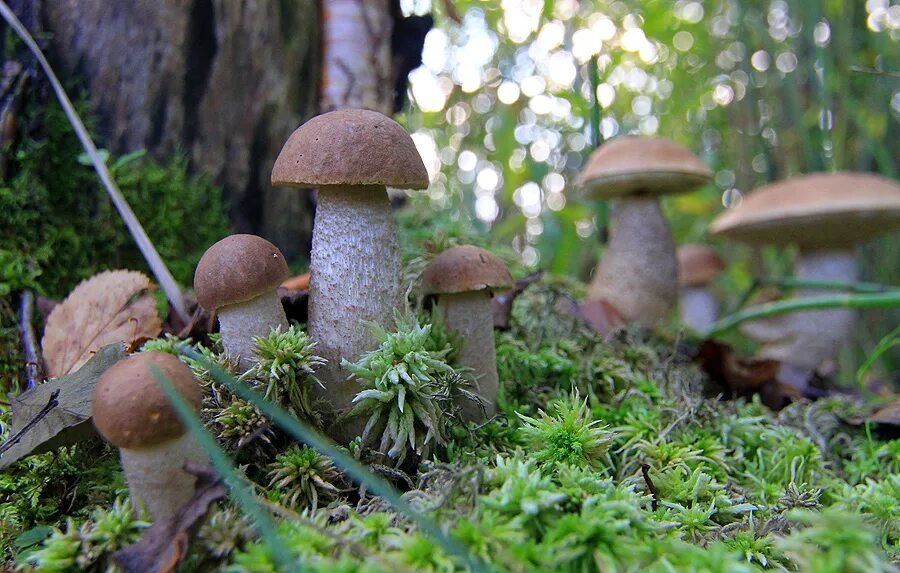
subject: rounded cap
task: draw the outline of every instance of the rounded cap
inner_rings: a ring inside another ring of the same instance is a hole
[[[579,183],[591,197],[605,199],[637,195],[651,197],[690,191],[709,182],[713,176],[710,169],[697,157],[687,149],[666,138],[638,136],[622,136],[604,143],[593,152],[579,179]]]
[[[329,112],[313,118],[295,130],[284,145],[273,167],[271,181],[275,186],[318,187],[333,185],[371,185],[388,186],[401,189],[425,189],[429,183],[427,171],[411,137],[398,123],[378,112],[358,109],[347,109]]]
[[[202,398],[202,391],[190,368],[175,356],[165,352],[149,351],[133,355],[120,361],[105,371],[98,381],[93,392],[92,405],[93,424],[104,438],[116,448],[137,449],[154,446],[176,438],[184,434],[185,430],[174,408],[150,368],[153,364],[168,377],[180,395],[198,411]]]
[[[194,278],[194,287],[198,301],[205,310],[212,312],[223,306],[245,302],[276,288],[289,276],[288,266],[280,250],[270,242],[258,236],[246,234],[235,234],[218,241],[206,251],[197,266]]]
[[[900,226],[900,184],[875,174],[845,172],[840,173],[819,173],[800,176],[761,187],[746,196],[740,205],[725,212],[712,222],[711,229],[714,234],[750,244],[781,244],[794,243],[808,248],[845,246],[870,239]]]
[[[513,286],[513,279],[506,265],[497,257],[488,251],[475,246],[463,245],[445,250],[432,260],[424,272],[422,288],[425,294],[448,294],[477,291],[490,288],[503,289]]]
[[[726,267],[725,263],[713,248],[699,244],[687,244],[677,248],[678,272],[679,286],[702,286],[708,284]]]

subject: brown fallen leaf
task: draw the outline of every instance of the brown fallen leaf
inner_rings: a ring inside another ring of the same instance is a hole
[[[626,322],[613,305],[605,300],[600,299],[583,302],[578,306],[578,313],[593,330],[602,336],[606,337],[625,326]]]
[[[539,270],[524,277],[516,281],[515,285],[512,289],[502,292],[496,294],[492,300],[492,311],[494,328],[502,330],[508,329],[511,317],[512,306],[516,298],[529,286],[541,278],[543,274],[543,270]]]
[[[731,346],[711,340],[705,340],[699,348],[694,359],[713,382],[740,396],[749,396],[758,393],[764,405],[777,410],[783,408],[788,401],[795,400],[804,397],[791,387],[777,381],[777,375],[781,363],[773,360],[753,359],[745,359],[738,357]]]
[[[113,559],[125,573],[171,573],[177,570],[185,556],[189,544],[213,503],[227,496],[227,489],[218,476],[210,467],[198,464],[188,463],[183,470],[197,477],[194,496],[174,517],[157,521],[145,531],[139,541],[115,553]]]
[[[11,445],[0,458],[0,470],[26,456],[44,452],[62,446],[69,445],[93,435],[94,430],[90,420],[92,393],[98,379],[108,368],[126,356],[124,345],[116,344],[103,347],[76,372],[43,383],[11,400],[11,435],[19,434],[31,423],[31,428],[19,436],[17,443]],[[38,414],[47,406],[53,393],[58,391],[57,404],[37,422],[33,423]]]
[[[290,290],[308,290],[310,279],[310,273],[309,272],[291,277],[281,283],[280,287]]]
[[[118,270],[99,273],[79,284],[62,303],[55,307],[48,318],[42,343],[43,353],[49,375],[54,377],[63,376],[78,369],[99,349],[107,344],[124,343],[130,346],[133,342],[142,338],[156,338],[162,330],[162,323],[157,312],[156,301],[152,294],[155,287],[147,276],[137,271]]]
[[[881,424],[900,427],[900,398],[896,398],[891,402],[886,405],[879,408],[867,419],[871,422],[875,422]]]

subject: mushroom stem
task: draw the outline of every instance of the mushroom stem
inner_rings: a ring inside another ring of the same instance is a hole
[[[855,326],[856,312],[851,309],[829,309],[794,313],[786,320],[780,323],[785,325],[778,334],[766,343],[760,353],[763,357],[780,361],[784,364],[779,372],[779,380],[800,390],[804,389],[809,375],[827,359],[835,358],[851,337]],[[796,263],[796,276],[806,280],[825,280],[852,283],[858,280],[858,270],[853,249],[820,250],[801,250]],[[807,297],[821,295],[822,291],[818,289],[803,289],[796,292],[795,297]],[[777,329],[773,328],[768,334],[774,334]],[[758,334],[766,329],[756,329]]]
[[[719,311],[717,299],[707,286],[687,286],[682,287],[680,300],[682,324],[687,328],[700,333],[708,332],[717,320]]]
[[[224,349],[227,355],[240,360],[240,367],[245,370],[251,368],[256,362],[254,337],[268,336],[272,329],[279,326],[284,330],[288,328],[288,322],[280,299],[275,289],[269,292],[245,302],[223,306],[218,311],[219,325]]]
[[[486,289],[478,291],[440,295],[437,306],[443,313],[447,328],[460,334],[464,340],[459,351],[458,362],[461,366],[472,369],[476,377],[477,393],[485,402],[483,412],[480,406],[468,401],[460,404],[463,418],[467,421],[479,421],[494,414],[496,410],[496,398],[499,386],[496,364],[496,355],[490,291]]]
[[[142,505],[146,507],[154,522],[174,517],[181,508],[193,497],[196,478],[182,469],[186,462],[206,463],[208,459],[203,449],[189,432],[179,437],[156,446],[138,449],[120,448],[120,457],[135,510],[139,512]]]
[[[388,326],[393,323],[395,310],[401,307],[402,297],[400,283],[401,267],[399,243],[391,206],[384,186],[335,186],[320,187],[317,199],[317,207],[312,242],[308,329],[311,339],[317,343],[317,352],[329,362],[316,373],[325,386],[324,393],[336,411],[346,410],[359,389],[357,382],[347,380],[347,372],[340,367],[341,360],[356,361],[361,354],[373,349],[374,343],[370,322]]]
[[[627,320],[650,326],[667,316],[676,303],[678,291],[675,246],[670,227],[656,198],[624,198],[615,205],[611,220],[611,231],[608,247],[590,285],[588,300],[603,299],[610,303]]]

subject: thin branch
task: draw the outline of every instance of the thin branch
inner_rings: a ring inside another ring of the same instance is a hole
[[[801,311],[837,308],[851,308],[855,309],[900,307],[900,291],[891,291],[884,293],[858,294],[849,294],[798,298],[794,299],[755,306],[733,314],[724,318],[713,325],[706,336],[713,338],[730,330],[747,321]]]
[[[11,10],[4,0],[0,0],[0,13],[6,21],[27,46],[42,67],[55,93],[77,136],[92,162],[112,201],[161,287],[165,293],[173,309],[185,323],[189,320],[180,289],[121,192],[65,91],[44,55],[28,31]]]
[[[57,398],[61,389],[56,389],[51,394],[47,404],[39,411],[37,415],[20,430],[13,435],[5,442],[0,447],[0,456],[21,440],[21,438],[25,435],[55,408],[58,404]]]
[[[658,509],[659,501],[657,489],[649,475],[650,465],[645,463],[641,467],[642,476],[646,484],[651,495],[651,508],[654,512]]]
[[[30,290],[25,290],[22,294],[20,306],[20,329],[26,361],[26,390],[30,390],[38,385],[43,378],[44,367],[35,335],[32,323],[34,296]]]
[[[890,71],[886,71],[859,66],[853,65],[848,69],[852,72],[880,76],[895,78],[900,78],[900,72]]]

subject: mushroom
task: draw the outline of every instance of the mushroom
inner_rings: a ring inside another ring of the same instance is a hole
[[[318,187],[317,204],[312,241],[308,329],[320,355],[329,362],[317,373],[325,386],[326,397],[336,411],[346,410],[359,389],[358,382],[350,380],[340,366],[342,360],[356,361],[361,354],[374,348],[370,322],[386,327],[393,324],[394,312],[402,305],[401,264],[398,235],[386,186],[403,189],[424,189],[428,184],[428,174],[412,139],[400,125],[380,113],[364,110],[349,109],[330,112],[313,118],[295,130],[284,145],[274,165],[271,179],[274,186]]]
[[[667,316],[676,304],[678,292],[675,246],[669,225],[661,210],[658,198],[666,194],[687,192],[708,182],[712,178],[709,168],[688,150],[665,138],[628,136],[614,139],[600,146],[591,156],[580,178],[580,183],[592,198],[617,199],[610,222],[611,229],[608,246],[591,282],[587,297],[588,301],[604,300],[611,304],[625,320],[651,326]]]
[[[256,363],[254,337],[266,336],[276,327],[287,328],[288,322],[276,288],[289,276],[288,267],[280,250],[268,241],[258,236],[246,234],[236,234],[227,237],[212,245],[204,254],[196,267],[194,285],[198,301],[204,309],[212,313],[217,311],[223,347],[227,355],[239,360],[240,366],[246,370]]]
[[[513,285],[513,280],[507,267],[499,258],[487,251],[476,246],[464,245],[447,249],[433,259],[423,273],[422,286],[423,294],[437,296],[436,306],[444,317],[447,328],[460,334],[463,340],[458,359],[459,365],[471,369],[475,376],[479,395],[485,402],[484,410],[472,403],[461,404],[463,418],[468,421],[477,421],[483,418],[484,414],[493,415],[496,410],[496,398],[499,386],[496,362],[492,306],[491,301],[494,289],[507,289]]]
[[[151,369],[153,365],[167,376],[177,391],[195,410],[199,409],[202,398],[201,389],[190,368],[175,356],[164,352],[149,351],[130,356],[113,365],[100,377],[93,392],[92,405],[93,423],[105,440],[120,450],[121,461],[136,512],[143,504],[154,521],[173,517],[193,496],[196,477],[182,470],[186,462],[204,463],[208,458],[199,443],[184,427]]]
[[[677,249],[676,256],[678,263],[678,278],[680,289],[680,303],[682,323],[685,327],[701,333],[708,331],[718,318],[718,303],[714,295],[709,289],[710,282],[725,268],[725,263],[713,248],[705,245],[695,244],[686,244]]]
[[[900,226],[900,184],[873,174],[844,172],[809,174],[764,186],[747,195],[740,205],[723,213],[713,222],[711,229],[714,234],[753,245],[779,245],[796,244],[799,249],[795,265],[797,278],[813,281],[834,281],[853,283],[859,278],[854,246]],[[803,390],[811,374],[824,360],[835,357],[851,338],[857,313],[850,309],[831,309],[792,313],[746,324],[742,332],[762,343],[761,357],[781,361],[780,381]],[[795,296],[806,297],[824,294],[820,289],[797,289]]]

